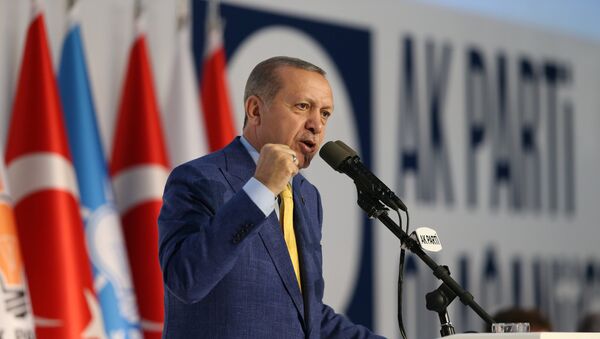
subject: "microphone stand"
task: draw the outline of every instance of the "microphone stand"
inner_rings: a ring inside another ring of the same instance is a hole
[[[467,291],[462,288],[451,276],[447,267],[438,265],[433,259],[424,252],[417,240],[409,236],[387,213],[388,209],[377,199],[361,190],[361,185],[357,183],[358,196],[357,203],[367,214],[371,218],[376,218],[382,222],[401,242],[402,246],[410,251],[418,257],[432,270],[435,277],[442,281],[442,285],[435,291],[430,293],[427,298],[428,309],[438,312],[442,328],[440,332],[443,337],[455,333],[447,313],[446,308],[457,296],[462,303],[470,308],[482,319],[490,326],[494,321],[492,317],[478,304],[475,301],[473,296]]]
[[[426,309],[437,312],[441,325],[440,333],[442,337],[455,334],[455,330],[450,320],[447,310],[447,306],[455,299],[456,295],[444,282],[437,289],[431,292],[426,295]],[[450,274],[447,266],[440,266],[444,269]]]

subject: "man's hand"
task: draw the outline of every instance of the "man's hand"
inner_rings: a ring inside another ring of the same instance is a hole
[[[276,195],[282,192],[293,176],[298,173],[299,169],[296,154],[289,146],[280,144],[265,144],[260,151],[260,156],[257,163],[256,171],[254,177],[272,191]]]

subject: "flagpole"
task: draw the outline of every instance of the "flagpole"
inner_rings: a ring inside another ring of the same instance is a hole
[[[146,7],[146,0],[135,0],[134,3],[134,35],[136,40],[141,35],[146,35],[146,21],[145,23],[146,17],[145,13]]]
[[[137,21],[145,10],[145,4],[143,0],[135,0],[134,5],[134,19]]]
[[[177,30],[180,31],[185,27],[186,27],[189,22],[190,15],[189,4],[189,0],[179,0],[177,4]]]
[[[35,17],[42,11],[43,7],[42,2],[41,4],[40,0],[31,0],[31,15],[30,19],[32,22]]]
[[[220,15],[220,0],[209,0],[208,3],[207,13],[206,28],[205,28],[207,33],[211,32],[213,28],[217,30],[222,33],[223,25]]]
[[[78,24],[79,24],[79,8],[80,2],[77,0],[69,0],[67,1],[66,12],[66,18],[67,16],[66,25],[66,30],[68,33],[70,29],[74,26]]]

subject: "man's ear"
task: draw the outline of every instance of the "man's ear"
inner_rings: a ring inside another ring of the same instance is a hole
[[[245,112],[248,124],[259,125],[261,121],[261,114],[262,102],[260,98],[254,95],[252,95],[246,100],[245,105]]]

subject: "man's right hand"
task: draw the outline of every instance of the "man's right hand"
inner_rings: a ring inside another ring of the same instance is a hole
[[[272,191],[276,195],[280,194],[293,176],[298,173],[299,169],[296,154],[289,146],[281,144],[265,144],[260,151],[260,155],[257,164],[256,171],[254,177]]]

